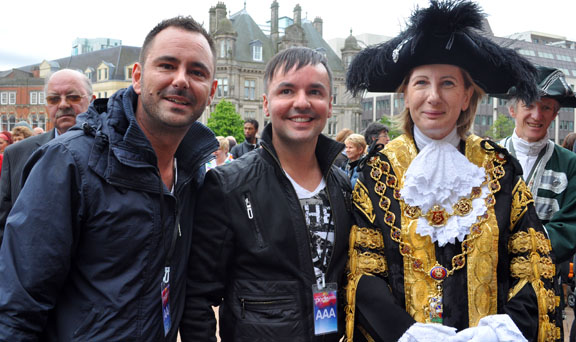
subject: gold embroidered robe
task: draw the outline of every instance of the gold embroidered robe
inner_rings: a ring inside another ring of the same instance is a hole
[[[429,298],[437,288],[438,283],[427,274],[436,261],[449,270],[455,268],[452,274],[443,280],[443,323],[461,330],[473,326],[484,316],[507,313],[530,342],[560,341],[562,336],[557,294],[553,285],[555,270],[551,255],[550,242],[534,210],[532,197],[521,177],[520,167],[505,151],[471,134],[462,145],[465,155],[470,162],[485,169],[491,195],[487,201],[487,215],[478,221],[477,234],[472,238],[442,247],[415,233],[418,219],[411,219],[404,214],[405,206],[398,191],[403,187],[404,174],[418,152],[411,137],[404,135],[388,143],[383,151],[369,157],[353,192],[357,223],[351,231],[350,242],[346,316],[348,341],[395,341],[415,322],[426,323],[429,319]]]

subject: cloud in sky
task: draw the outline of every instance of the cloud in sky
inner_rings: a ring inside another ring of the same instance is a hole
[[[68,56],[75,38],[96,38],[101,37],[121,39],[124,45],[140,46],[146,34],[161,20],[178,15],[189,15],[208,26],[208,10],[222,0],[170,0],[161,2],[146,0],[138,2],[103,0],[96,2],[79,2],[71,0],[54,0],[33,3],[34,9],[30,9],[31,3],[24,1],[5,1],[2,7],[3,18],[0,22],[0,36],[2,40],[0,55],[0,70]],[[278,0],[280,16],[292,17],[295,5],[300,3],[303,18],[311,20],[318,16],[324,20],[324,38],[348,37],[351,28],[354,34],[371,33],[394,37],[403,28],[407,17],[416,6],[427,6],[427,0],[390,1],[356,0],[338,5],[329,2],[294,0]],[[576,32],[571,28],[576,7],[576,1],[562,0],[548,0],[533,6],[527,4],[525,0],[479,0],[480,4],[486,12],[493,31],[498,37],[529,30],[550,33],[576,40]],[[247,11],[258,24],[265,24],[270,18],[272,0],[223,0],[230,14],[237,13],[246,5]]]

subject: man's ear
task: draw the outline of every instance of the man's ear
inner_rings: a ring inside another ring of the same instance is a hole
[[[142,65],[138,62],[134,64],[133,71],[132,83],[134,90],[136,94],[141,95],[141,91]]]

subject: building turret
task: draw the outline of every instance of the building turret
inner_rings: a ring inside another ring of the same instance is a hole
[[[302,26],[300,25],[302,24],[301,17],[301,12],[302,12],[301,8],[299,4],[297,4],[294,9],[294,16],[293,21],[294,19],[294,24]]]
[[[346,38],[344,46],[341,50],[342,60],[345,68],[348,68],[353,59],[355,55],[361,51],[360,45],[359,47],[357,40],[352,33],[352,29],[350,29],[350,35]]]
[[[320,17],[316,17],[313,22],[313,25],[316,30],[320,35],[322,38],[323,34],[323,21]]]

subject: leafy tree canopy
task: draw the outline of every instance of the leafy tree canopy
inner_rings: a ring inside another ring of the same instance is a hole
[[[244,121],[239,113],[237,113],[234,104],[226,100],[222,100],[216,105],[215,109],[211,114],[207,121],[207,126],[214,132],[216,136],[233,136],[239,144],[245,140],[243,130]]]
[[[388,135],[390,139],[391,140],[401,135],[403,132],[398,128],[396,123],[392,120],[390,116],[385,115],[380,119],[380,123],[384,124],[389,130]]]
[[[496,120],[494,121],[493,125],[489,127],[485,134],[490,137],[495,141],[498,141],[508,136],[512,135],[513,131],[515,127],[515,123],[513,119],[506,115],[499,113]]]

